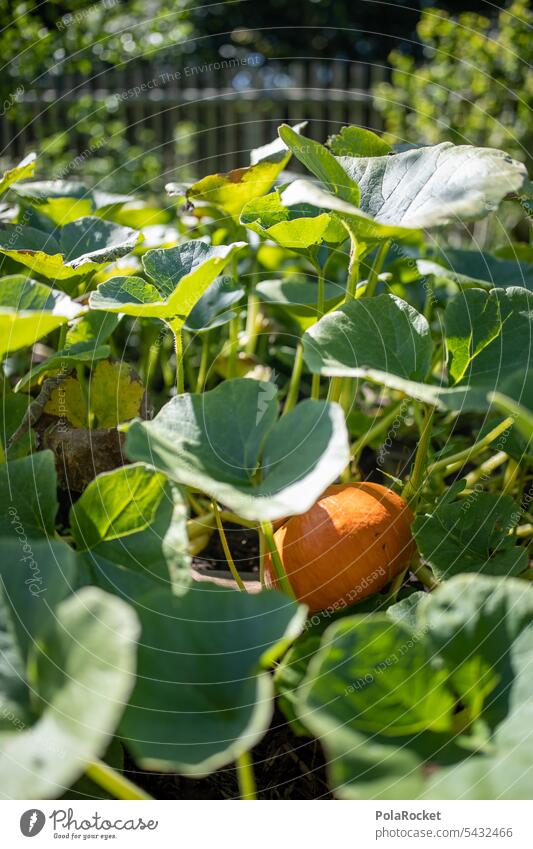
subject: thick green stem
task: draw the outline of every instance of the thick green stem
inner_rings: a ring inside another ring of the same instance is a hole
[[[364,297],[370,297],[374,296],[379,280],[379,275],[381,272],[390,244],[390,240],[385,240],[378,250],[369,274],[364,292]]]
[[[301,378],[303,367],[303,345],[301,341],[299,341],[296,347],[292,372],[287,395],[283,411],[283,415],[287,413],[295,406],[298,397]]]
[[[463,466],[480,453],[512,425],[514,421],[512,417],[508,417],[472,446],[469,448],[434,462],[428,466],[428,475],[447,469],[451,466]]]
[[[126,800],[152,800],[151,796],[105,763],[99,760],[96,760],[87,766],[85,772],[90,779],[117,799]]]
[[[230,321],[229,326],[229,348],[228,359],[227,378],[232,379],[236,376],[236,367],[239,342],[239,331],[240,317],[237,313]]]
[[[183,356],[183,345],[181,333],[181,327],[177,328],[172,328],[174,334],[176,362],[176,388],[177,394],[183,394],[185,390],[184,383]]]
[[[359,261],[357,253],[357,240],[354,233],[347,227],[350,238],[351,247],[350,252],[350,257],[348,269],[348,275],[345,302],[346,303],[355,298],[357,285],[359,277]]]
[[[411,565],[411,570],[425,587],[431,590],[436,589],[440,584],[428,567],[427,567],[419,562]]]
[[[310,396],[312,400],[319,400],[320,396],[320,374],[313,374],[312,377],[311,392]]]
[[[245,752],[238,756],[236,763],[240,796],[244,800],[257,800],[257,795],[256,786],[253,768],[253,762],[249,753]]]
[[[59,332],[58,347],[58,351],[62,351],[65,347],[68,328],[68,322],[61,325]]]
[[[408,481],[403,491],[402,496],[412,504],[416,503],[422,486],[426,470],[427,458],[431,437],[433,420],[435,409],[432,405],[426,404],[424,421],[421,431],[412,472]]]
[[[230,571],[240,590],[246,593],[246,588],[237,570],[232,556],[230,551],[225,532],[223,527],[219,509],[214,498],[212,502],[214,514],[222,546]]]
[[[340,398],[343,386],[343,377],[334,377],[330,379],[327,400],[332,401],[338,402]]]
[[[318,267],[317,272],[318,272],[317,279],[317,318],[320,319],[324,315],[325,309],[325,277],[324,270]]]
[[[208,330],[202,336],[202,341],[200,363],[197,377],[196,388],[196,392],[199,393],[203,392],[204,387],[206,380],[209,360],[210,342],[210,334]]]
[[[294,593],[288,579],[282,562],[275,542],[273,528],[271,522],[264,520],[261,524],[261,530],[265,539],[266,547],[270,554],[276,575],[279,588],[290,598],[295,599]]]

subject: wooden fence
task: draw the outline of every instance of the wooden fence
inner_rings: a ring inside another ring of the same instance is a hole
[[[44,79],[30,91],[26,89],[7,117],[0,118],[0,156],[14,159],[60,130],[68,130],[71,153],[84,156],[88,140],[79,133],[70,107],[77,106],[78,119],[92,112],[105,122],[108,116],[118,115],[125,125],[128,142],[145,144],[144,139],[153,137],[166,173],[177,177],[182,168],[195,175],[230,169],[246,162],[249,150],[273,140],[280,122],[309,121],[309,135],[321,140],[347,122],[379,130],[382,126],[371,93],[374,85],[389,76],[386,66],[345,60],[272,62],[257,64],[253,56],[245,60],[220,60],[212,63],[157,67],[138,63],[125,69],[104,69],[87,78],[65,74]],[[18,108],[24,119],[12,119]]]

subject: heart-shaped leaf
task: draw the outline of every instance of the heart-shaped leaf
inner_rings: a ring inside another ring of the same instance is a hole
[[[304,356],[307,364],[312,372],[332,376],[362,376],[366,369],[377,369],[412,380],[423,380],[427,374],[431,360],[432,346],[430,330],[426,319],[407,303],[395,296],[386,294],[371,298],[354,300],[323,317],[304,334]]]
[[[417,516],[412,528],[421,554],[430,564],[438,576],[448,578],[455,574],[470,572],[480,572],[491,575],[518,575],[528,567],[527,550],[515,544],[516,540],[508,534],[517,525],[520,515],[519,507],[510,497],[483,492],[475,492],[470,496],[453,500],[448,492],[429,513]]]
[[[95,555],[167,583],[187,580],[189,567],[188,540],[186,529],[186,507],[177,487],[166,480],[165,476],[141,464],[133,464],[97,476],[88,486],[70,511],[70,525],[78,551],[89,550]]]
[[[525,793],[525,782],[515,784],[521,770],[530,775],[533,768],[533,746],[524,744],[519,755],[511,749],[533,693],[527,667],[533,660],[533,591],[527,583],[510,578],[502,580],[475,575],[462,575],[447,582],[431,594],[417,600],[408,616],[392,617],[382,615],[345,617],[327,630],[294,701],[299,721],[322,741],[329,763],[330,778],[337,795],[346,798],[442,798],[457,798],[457,786],[466,798],[478,798],[477,793],[486,793],[481,798],[515,798]],[[508,760],[511,769],[496,775],[497,767]]]
[[[119,208],[124,204],[130,201],[131,197],[124,195],[116,195],[90,188],[81,182],[64,180],[28,182],[16,187],[15,192],[22,201],[35,207],[42,213],[52,220],[56,225],[63,226],[81,217],[88,216],[95,216],[102,217]]]
[[[36,272],[50,279],[64,281],[90,273],[129,253],[136,245],[139,235],[136,231],[91,216],[87,216],[68,223],[57,232],[57,236],[35,228],[18,224],[6,226],[0,233],[0,252]]]
[[[58,798],[83,772],[88,763],[103,754],[114,732],[134,684],[138,623],[133,609],[122,601],[95,588],[86,588],[58,604],[53,613],[53,626],[40,633],[32,628],[42,623],[28,622],[31,650],[27,665],[21,661],[19,670],[27,693],[31,687],[33,707],[20,719],[6,689],[6,683],[0,675],[0,699],[3,715],[15,719],[0,731],[0,790],[5,798],[22,799]],[[12,637],[1,665],[17,654],[18,646]],[[17,694],[18,699],[23,698],[23,692]],[[0,635],[7,633],[0,627]]]
[[[86,310],[86,308],[73,301],[64,294],[53,289],[44,284],[29,279],[22,275],[4,276],[0,290],[0,356],[30,345]]]
[[[305,400],[277,422],[276,386],[245,378],[225,382],[203,395],[179,395],[166,404],[151,422],[132,422],[128,431],[125,449],[130,458],[152,464],[177,482],[199,488],[245,518],[260,520],[272,520],[288,515],[305,512],[345,467],[349,458],[347,434],[342,411],[338,405],[320,401]]]
[[[225,246],[210,246],[200,241],[191,241],[173,248],[149,251],[143,258],[144,269],[153,282],[148,282],[138,277],[124,277],[112,278],[99,285],[96,292],[91,293],[90,306],[95,309],[121,313],[134,316],[157,318],[167,322],[174,328],[180,328],[197,302],[228,263],[246,243],[238,242]]]
[[[121,735],[139,763],[147,768],[193,775],[206,774],[232,761],[259,741],[268,728],[273,710],[273,686],[271,676],[265,671],[299,633],[304,621],[304,609],[277,592],[264,591],[257,595],[236,592],[210,584],[196,584],[185,595],[178,598],[162,591],[155,591],[143,597],[137,607],[142,626],[137,684],[121,725]]]

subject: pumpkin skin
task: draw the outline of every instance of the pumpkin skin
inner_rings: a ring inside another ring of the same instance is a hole
[[[311,613],[329,609],[336,610],[361,600],[379,591],[408,565],[413,555],[415,547],[411,531],[413,515],[406,502],[389,488],[374,483],[354,483],[345,485],[331,485],[307,513],[290,517],[277,530],[274,537],[287,577],[297,599],[308,606]],[[275,570],[269,553],[264,560],[265,582],[268,587],[277,587]]]

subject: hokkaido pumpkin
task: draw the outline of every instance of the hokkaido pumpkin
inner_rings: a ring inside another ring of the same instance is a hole
[[[345,607],[379,591],[408,565],[414,551],[414,543],[411,533],[412,514],[406,502],[390,489],[376,483],[354,483],[346,485],[332,485],[306,513],[288,518],[276,531],[274,539],[289,582],[297,599],[309,607],[310,612]],[[267,586],[277,586],[276,574],[270,553],[265,558],[265,582]]]

